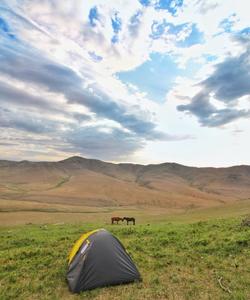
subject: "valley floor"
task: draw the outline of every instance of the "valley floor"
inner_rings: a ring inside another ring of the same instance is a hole
[[[0,226],[6,226],[32,224],[74,223],[91,222],[98,223],[102,225],[109,225],[112,216],[118,216],[122,217],[127,216],[134,216],[139,224],[164,221],[186,223],[217,218],[221,218],[233,216],[240,216],[246,214],[250,214],[250,199],[244,200],[240,200],[230,204],[223,204],[214,207],[197,209],[188,208],[182,209],[172,209],[164,207],[150,206],[127,206],[105,207],[84,206],[70,205],[43,203],[31,201],[3,200],[0,199]]]
[[[240,202],[238,206],[186,212],[174,215],[161,214],[149,216],[149,211],[140,212],[132,211],[139,218],[136,226],[116,225],[108,225],[103,222],[108,215],[104,213],[89,213],[92,217],[86,222],[84,213],[75,224],[54,223],[64,218],[53,219],[53,224],[35,225],[1,226],[0,231],[1,240],[0,249],[0,299],[6,300],[11,299],[107,299],[176,299],[240,299],[245,300],[250,299],[250,227],[241,226],[241,221],[244,216],[249,213],[249,202]],[[69,292],[65,280],[65,276],[67,268],[67,256],[74,242],[84,232],[100,227],[104,227],[116,235],[122,242],[133,258],[140,271],[144,282],[120,286],[98,289],[78,295],[74,295]],[[23,212],[1,212],[12,217]],[[38,217],[41,212],[29,212]]]

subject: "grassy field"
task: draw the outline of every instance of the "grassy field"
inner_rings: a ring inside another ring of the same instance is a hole
[[[140,224],[135,226],[117,225],[112,226],[101,223],[92,223],[36,225],[23,225],[0,228],[1,239],[0,250],[0,299],[119,299],[240,299],[250,300],[250,228],[241,226],[242,216],[231,217],[228,213],[224,219],[209,218],[205,221],[197,221],[193,218],[193,223],[186,222],[191,216],[179,216],[176,222],[164,221]],[[69,292],[65,280],[67,265],[66,259],[73,242],[84,232],[100,227],[104,227],[116,235],[123,243],[133,258],[140,271],[144,282],[127,285],[103,288],[83,293],[79,295],[74,295]],[[196,218],[204,219],[201,211]],[[209,213],[215,215],[215,211]]]
[[[148,206],[135,206],[97,207],[43,203],[31,201],[21,201],[0,199],[0,226],[23,225],[28,224],[61,223],[61,222],[73,224],[74,223],[96,223],[97,220],[102,226],[110,224],[110,218],[113,216],[134,216],[139,224],[150,223],[157,223],[163,221],[178,223],[178,222],[187,223],[198,221],[203,221],[216,218],[234,217],[246,214],[250,214],[250,199],[243,200],[228,204],[207,208],[195,209],[172,209],[164,207]]]

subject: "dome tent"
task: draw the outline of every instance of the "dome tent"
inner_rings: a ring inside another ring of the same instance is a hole
[[[118,239],[105,229],[97,229],[81,236],[79,240],[75,243],[69,256],[69,263],[67,275],[67,279],[70,290],[75,293],[79,293],[83,291],[105,286],[122,284],[142,280],[139,272],[128,253],[126,251],[124,247]]]

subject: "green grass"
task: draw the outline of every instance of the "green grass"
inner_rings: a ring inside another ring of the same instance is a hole
[[[1,227],[0,232],[1,236],[0,251],[0,299],[104,299],[227,299],[250,299],[250,228],[241,226],[241,217],[231,218],[226,219],[202,221],[190,224],[182,223],[157,223],[132,226],[121,225],[117,226],[104,226],[121,240],[133,258],[140,271],[144,282],[126,285],[104,288],[82,293],[81,295],[74,295],[69,292],[65,280],[67,265],[66,259],[73,242],[84,232],[97,228],[104,227],[100,224],[50,225],[30,225],[15,227]],[[221,288],[217,279],[222,277],[222,285],[231,290],[231,294]]]

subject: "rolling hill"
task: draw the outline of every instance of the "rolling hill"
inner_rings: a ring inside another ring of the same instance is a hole
[[[173,209],[204,208],[227,203],[233,203],[240,200],[250,199],[250,166],[237,166],[226,168],[205,168],[189,167],[174,163],[169,163],[145,165],[131,164],[126,163],[116,164],[74,156],[59,162],[0,161],[0,199],[4,201],[26,201],[48,205],[54,204],[95,207],[123,207],[127,206],[146,207],[152,206]]]

